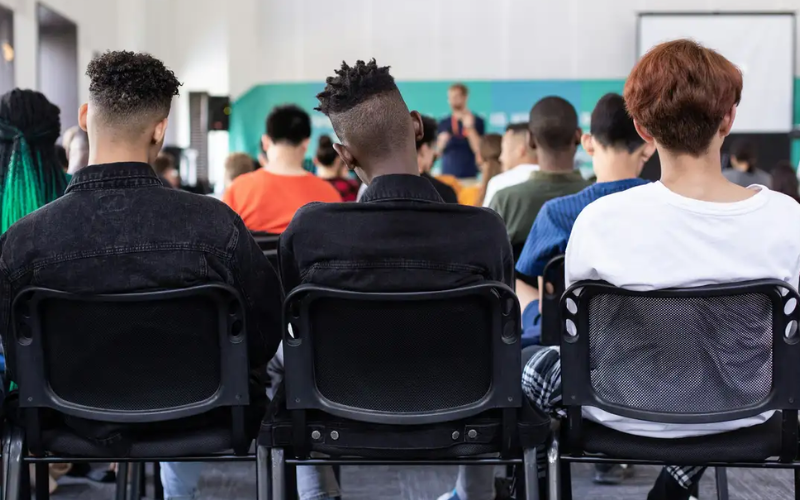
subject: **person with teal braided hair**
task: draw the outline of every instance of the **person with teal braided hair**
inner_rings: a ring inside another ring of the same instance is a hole
[[[67,179],[56,156],[55,143],[60,133],[60,110],[41,93],[31,90],[14,89],[0,97],[0,234],[5,233],[11,225],[28,214],[61,196],[67,185]]]

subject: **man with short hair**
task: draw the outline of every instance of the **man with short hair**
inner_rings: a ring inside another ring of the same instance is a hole
[[[503,172],[495,176],[488,183],[484,200],[483,207],[490,207],[494,196],[501,190],[527,181],[532,173],[538,170],[538,159],[535,150],[529,146],[528,133],[528,122],[508,125],[502,139],[500,162]]]
[[[438,126],[438,150],[442,157],[442,174],[451,175],[457,178],[473,178],[477,176],[478,170],[476,159],[480,146],[480,137],[485,133],[485,124],[483,119],[473,114],[467,107],[468,99],[468,89],[463,83],[455,83],[448,89],[448,101],[452,114],[441,121]]]
[[[89,102],[79,109],[80,128],[89,131],[90,165],[76,173],[67,189],[66,195],[21,219],[0,238],[0,325],[5,333],[10,331],[11,301],[22,288],[33,285],[80,294],[119,293],[184,288],[206,283],[228,284],[238,290],[245,304],[249,361],[252,382],[251,401],[264,403],[265,367],[280,342],[282,300],[277,276],[239,217],[228,207],[214,199],[164,187],[150,166],[163,146],[171,103],[181,84],[162,62],[146,54],[127,52],[108,52],[92,60],[86,72],[90,79]],[[167,499],[189,499],[195,491],[183,489],[185,475],[165,463],[161,473]],[[96,431],[85,437],[96,442],[116,443],[120,426],[104,423],[102,431],[89,424]],[[104,355],[105,344],[85,349],[86,359]],[[263,409],[254,411],[256,428]],[[72,429],[78,434],[85,432],[85,424]],[[14,359],[8,359],[13,379]]]
[[[436,150],[435,150],[437,138],[436,134],[437,124],[433,118],[426,116],[422,116],[423,132],[423,137],[416,142],[417,152],[417,160],[420,176],[429,180],[439,194],[446,203],[458,203],[458,198],[456,192],[452,187],[430,175],[430,172],[436,159]]]
[[[279,253],[281,280],[287,294],[296,287],[306,283],[364,292],[406,292],[444,290],[487,281],[513,283],[513,261],[510,247],[502,220],[490,210],[445,203],[430,183],[419,176],[416,143],[424,137],[422,119],[416,111],[409,111],[387,67],[381,67],[373,60],[368,63],[359,60],[353,67],[345,64],[327,82],[327,87],[318,96],[321,112],[328,116],[341,143],[333,145],[347,167],[355,171],[368,187],[359,203],[311,204],[299,210],[280,240]],[[339,496],[340,491],[330,470],[302,468],[298,468],[298,486],[301,500]]]
[[[263,148],[267,153],[268,162],[264,167],[250,173],[244,174],[235,179],[224,194],[223,201],[241,216],[246,226],[252,231],[280,234],[284,231],[299,208],[311,202],[341,202],[341,195],[330,183],[313,175],[303,167],[311,133],[311,123],[309,115],[294,104],[274,108],[266,119],[266,133],[262,139]]]
[[[530,113],[529,130],[529,146],[536,151],[539,165],[539,170],[532,173],[527,181],[502,190],[496,194],[489,207],[499,213],[505,222],[514,251],[515,257],[519,256],[535,219],[544,203],[551,199],[575,193],[590,185],[574,167],[574,157],[582,135],[578,122],[578,116],[573,106],[563,98],[553,96],[544,98],[535,104]]]

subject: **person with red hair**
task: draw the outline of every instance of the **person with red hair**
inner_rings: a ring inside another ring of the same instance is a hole
[[[781,231],[781,227],[800,227],[800,203],[763,185],[741,187],[725,179],[721,166],[721,147],[735,120],[743,84],[741,71],[720,54],[689,40],[677,40],[656,46],[635,65],[624,87],[624,101],[639,135],[660,152],[662,180],[605,196],[589,204],[579,215],[573,227],[566,251],[566,285],[583,280],[604,280],[618,287],[639,291],[738,282],[760,279],[780,279],[797,288],[800,275],[800,231]],[[593,355],[619,365],[634,375],[621,382],[628,393],[650,393],[654,390],[671,391],[670,380],[687,381],[681,391],[694,390],[690,397],[705,400],[714,377],[708,377],[692,349],[640,349],[633,343],[618,342],[596,345]],[[592,408],[584,408],[584,418],[623,433],[658,439],[677,439],[728,432],[765,423],[773,412],[734,421],[690,425],[639,421]],[[561,403],[561,366],[558,348],[539,346],[524,367],[522,384],[525,394],[536,407],[555,416],[565,415]],[[722,370],[734,369],[752,374],[752,386],[770,386],[771,370],[763,353],[763,333],[742,324],[743,334]],[[666,466],[648,496],[648,500],[686,500],[697,495],[697,486],[704,467]],[[682,361],[683,370],[663,380],[654,380],[647,367],[660,363],[662,357]],[[735,385],[727,373],[719,376]]]

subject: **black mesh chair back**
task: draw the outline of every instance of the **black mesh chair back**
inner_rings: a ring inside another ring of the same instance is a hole
[[[255,240],[261,250],[265,253],[269,251],[276,251],[278,247],[278,243],[280,235],[270,233],[253,231],[251,234]]]
[[[317,409],[353,420],[388,424],[433,423],[463,418],[494,408],[511,408],[520,406],[520,326],[518,302],[512,290],[500,283],[488,283],[455,290],[420,293],[360,293],[306,286],[295,289],[286,300],[284,318],[287,328],[284,339],[288,409]]]
[[[238,293],[232,288],[221,285],[206,285],[186,289],[112,295],[79,295],[39,288],[27,288],[18,294],[13,303],[14,341],[8,344],[14,349],[14,370],[20,390],[21,406],[27,408],[50,408],[67,415],[106,422],[141,423],[168,420],[199,414],[221,406],[242,406],[248,404],[248,364],[244,309]]]
[[[559,345],[561,336],[561,330],[562,326],[560,301],[565,289],[565,259],[563,255],[555,257],[548,262],[543,271],[543,281],[544,285],[540,293],[542,309],[541,326],[541,343],[544,345]]]
[[[668,423],[706,423],[727,421],[752,416],[770,410],[798,408],[797,382],[800,378],[800,336],[797,331],[800,312],[797,292],[783,281],[768,280],[736,284],[642,292],[623,290],[604,283],[590,282],[577,283],[568,290],[562,300],[562,312],[565,323],[561,340],[564,402],[571,406],[594,406],[618,415],[649,421]]]

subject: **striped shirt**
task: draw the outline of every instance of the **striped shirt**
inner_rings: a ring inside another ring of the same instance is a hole
[[[517,263],[516,270],[518,274],[528,278],[534,278],[543,275],[545,265],[554,257],[565,253],[572,228],[579,214],[587,205],[604,196],[626,190],[630,188],[646,184],[647,181],[640,179],[627,179],[618,181],[599,183],[594,184],[575,194],[561,197],[546,202],[538,214],[532,227]]]

